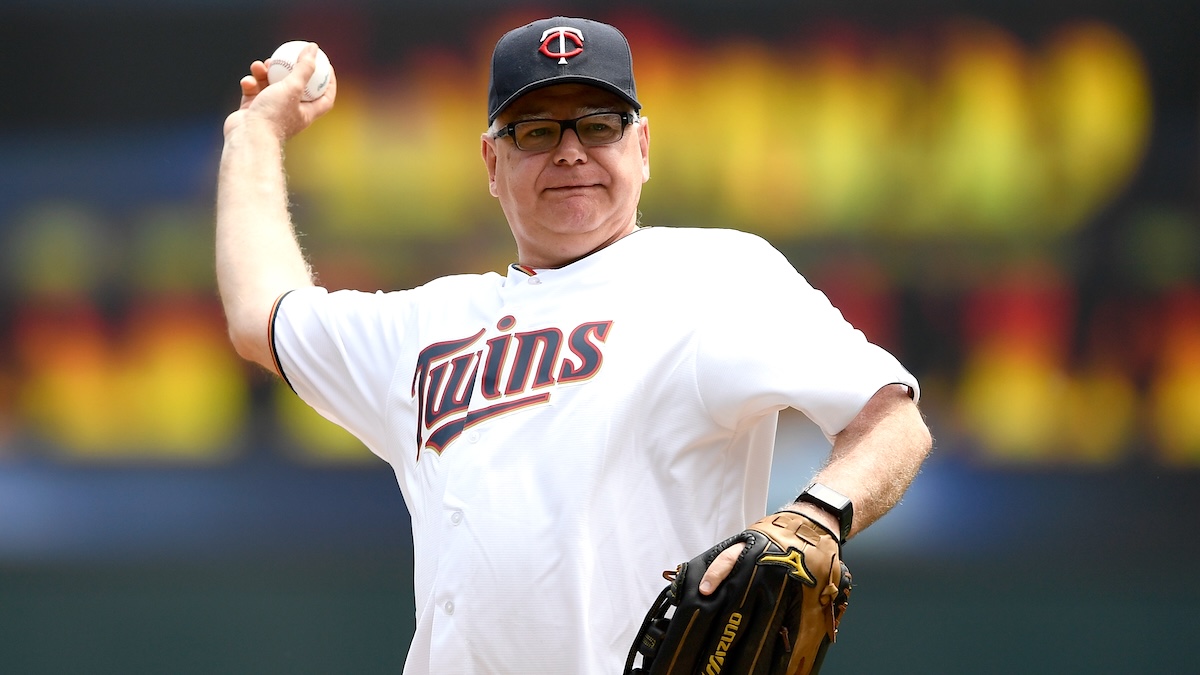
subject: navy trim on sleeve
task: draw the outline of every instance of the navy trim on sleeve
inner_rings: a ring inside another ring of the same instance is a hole
[[[293,291],[289,290],[278,297],[272,309],[268,329],[268,336],[273,362],[278,373],[291,390],[296,394],[296,390],[283,370],[279,357],[276,345],[275,336],[275,325],[280,305],[283,299]]]

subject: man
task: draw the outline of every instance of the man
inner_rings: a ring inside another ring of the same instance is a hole
[[[388,293],[330,292],[315,286],[290,224],[281,155],[283,143],[334,106],[336,77],[322,98],[302,103],[299,94],[312,71],[316,46],[310,44],[291,76],[269,87],[261,61],[242,82],[243,103],[226,121],[217,210],[217,271],[232,340],[239,354],[277,373],[313,408],[348,429],[394,468],[414,526],[417,626],[406,664],[406,673],[618,673],[645,611],[663,584],[660,574],[763,517],[778,410],[791,406],[808,414],[834,443],[829,462],[814,479],[825,497],[791,505],[835,532],[854,535],[896,504],[930,449],[930,437],[915,404],[918,383],[892,356],[867,341],[766,242],[738,231],[639,227],[638,201],[650,173],[650,128],[637,99],[628,44],[616,28],[588,20],[556,17],[517,28],[501,38],[493,52],[488,121],[480,142],[490,193],[497,198],[516,242],[517,261],[503,274],[448,276],[412,290]],[[732,568],[736,546],[714,562],[704,579],[717,585]],[[833,503],[838,493],[852,501],[853,516]]]

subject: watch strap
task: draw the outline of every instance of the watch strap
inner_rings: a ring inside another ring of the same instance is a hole
[[[838,521],[840,542],[844,543],[849,535],[853,521],[853,504],[849,498],[823,484],[814,482],[805,488],[795,500],[797,502],[810,503],[833,515]]]

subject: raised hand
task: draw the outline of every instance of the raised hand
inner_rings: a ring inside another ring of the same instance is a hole
[[[301,53],[296,65],[288,76],[274,84],[268,84],[266,63],[258,59],[250,65],[250,74],[240,80],[242,96],[239,108],[227,117],[224,127],[226,135],[243,124],[260,122],[268,124],[282,142],[302,131],[333,107],[337,88],[336,73],[331,70],[330,81],[323,95],[312,101],[303,101],[302,97],[305,86],[315,69],[315,60],[318,47],[315,43],[309,43]]]

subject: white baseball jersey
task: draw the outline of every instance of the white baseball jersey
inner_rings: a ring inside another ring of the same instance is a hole
[[[417,624],[405,673],[618,674],[645,612],[665,583],[661,575],[764,516],[778,410],[790,406],[805,412],[829,437],[843,429],[877,390],[890,383],[918,384],[889,353],[870,343],[770,245],[753,235],[727,230],[652,228],[640,230],[564,268],[535,271],[513,265],[506,274],[448,276],[412,290],[375,294],[314,288],[294,291],[279,301],[271,329],[277,364],[291,387],[320,413],[349,430],[393,467],[413,522]]]

